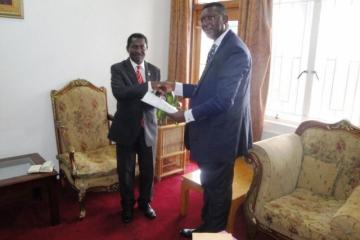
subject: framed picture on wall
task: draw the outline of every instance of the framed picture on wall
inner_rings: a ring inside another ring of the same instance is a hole
[[[23,18],[23,0],[0,0],[0,17]]]

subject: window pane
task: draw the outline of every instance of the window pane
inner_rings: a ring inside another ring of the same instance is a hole
[[[201,41],[200,60],[199,75],[200,77],[205,67],[208,53],[213,43],[213,40],[208,38],[204,32],[202,30],[201,35]],[[233,32],[237,33],[238,29],[238,21],[229,21],[229,27]]]
[[[360,33],[357,26],[360,22],[360,0],[323,0],[321,10],[317,52],[316,53],[316,63],[315,70],[318,72],[319,80],[314,80],[311,100],[310,117],[330,121],[337,121],[341,119],[346,118],[356,124],[360,122]]]
[[[299,78],[299,74],[307,68],[309,46],[310,40],[311,23],[313,10],[313,1],[303,0],[275,0],[273,5],[272,52],[270,81],[267,107],[266,114],[270,116],[278,116],[283,119],[292,120],[301,120],[302,116],[306,78],[306,73]]]

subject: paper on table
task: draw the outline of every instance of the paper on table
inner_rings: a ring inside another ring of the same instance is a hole
[[[141,100],[142,101],[159,109],[167,113],[174,113],[178,111],[177,108],[171,105],[164,100],[154,94],[150,92],[147,92]]]
[[[216,239],[217,240],[232,240],[234,239],[231,234],[227,233],[193,233],[192,236],[193,240],[212,240]]]

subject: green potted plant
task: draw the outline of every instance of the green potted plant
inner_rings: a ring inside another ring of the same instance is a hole
[[[159,125],[164,125],[176,123],[172,119],[168,117],[164,111],[157,109],[156,116],[157,114],[158,124]],[[166,102],[175,107],[178,108],[180,107],[180,104],[178,100],[175,96],[173,92],[168,92],[170,93],[167,93],[163,96],[162,97]]]

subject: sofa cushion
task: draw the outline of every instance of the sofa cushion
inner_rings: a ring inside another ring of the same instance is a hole
[[[352,193],[343,206],[338,210],[334,216],[330,221],[331,231],[338,239],[345,240],[360,240],[360,184]]]
[[[287,236],[298,237],[298,239],[337,239],[330,234],[330,227],[329,223],[332,216],[333,216],[345,201],[337,200],[332,197],[321,196],[306,189],[298,188],[292,193],[272,201],[265,204],[264,209],[264,214],[267,226]]]
[[[330,130],[327,128],[310,128],[305,130],[301,137],[304,150],[304,156],[308,156],[326,163],[332,164],[336,164],[338,171],[337,177],[334,184],[334,195],[336,199],[346,200],[348,198],[355,187],[360,184],[360,136],[354,133],[355,131],[350,132],[351,128],[348,122],[344,121],[340,123],[345,126],[339,126],[335,129]]]
[[[338,173],[338,169],[335,163],[330,163],[324,162],[315,158],[311,156],[304,156],[302,167],[300,173],[298,182],[297,187],[307,189],[315,193],[324,195],[328,196],[332,195],[335,181]]]

